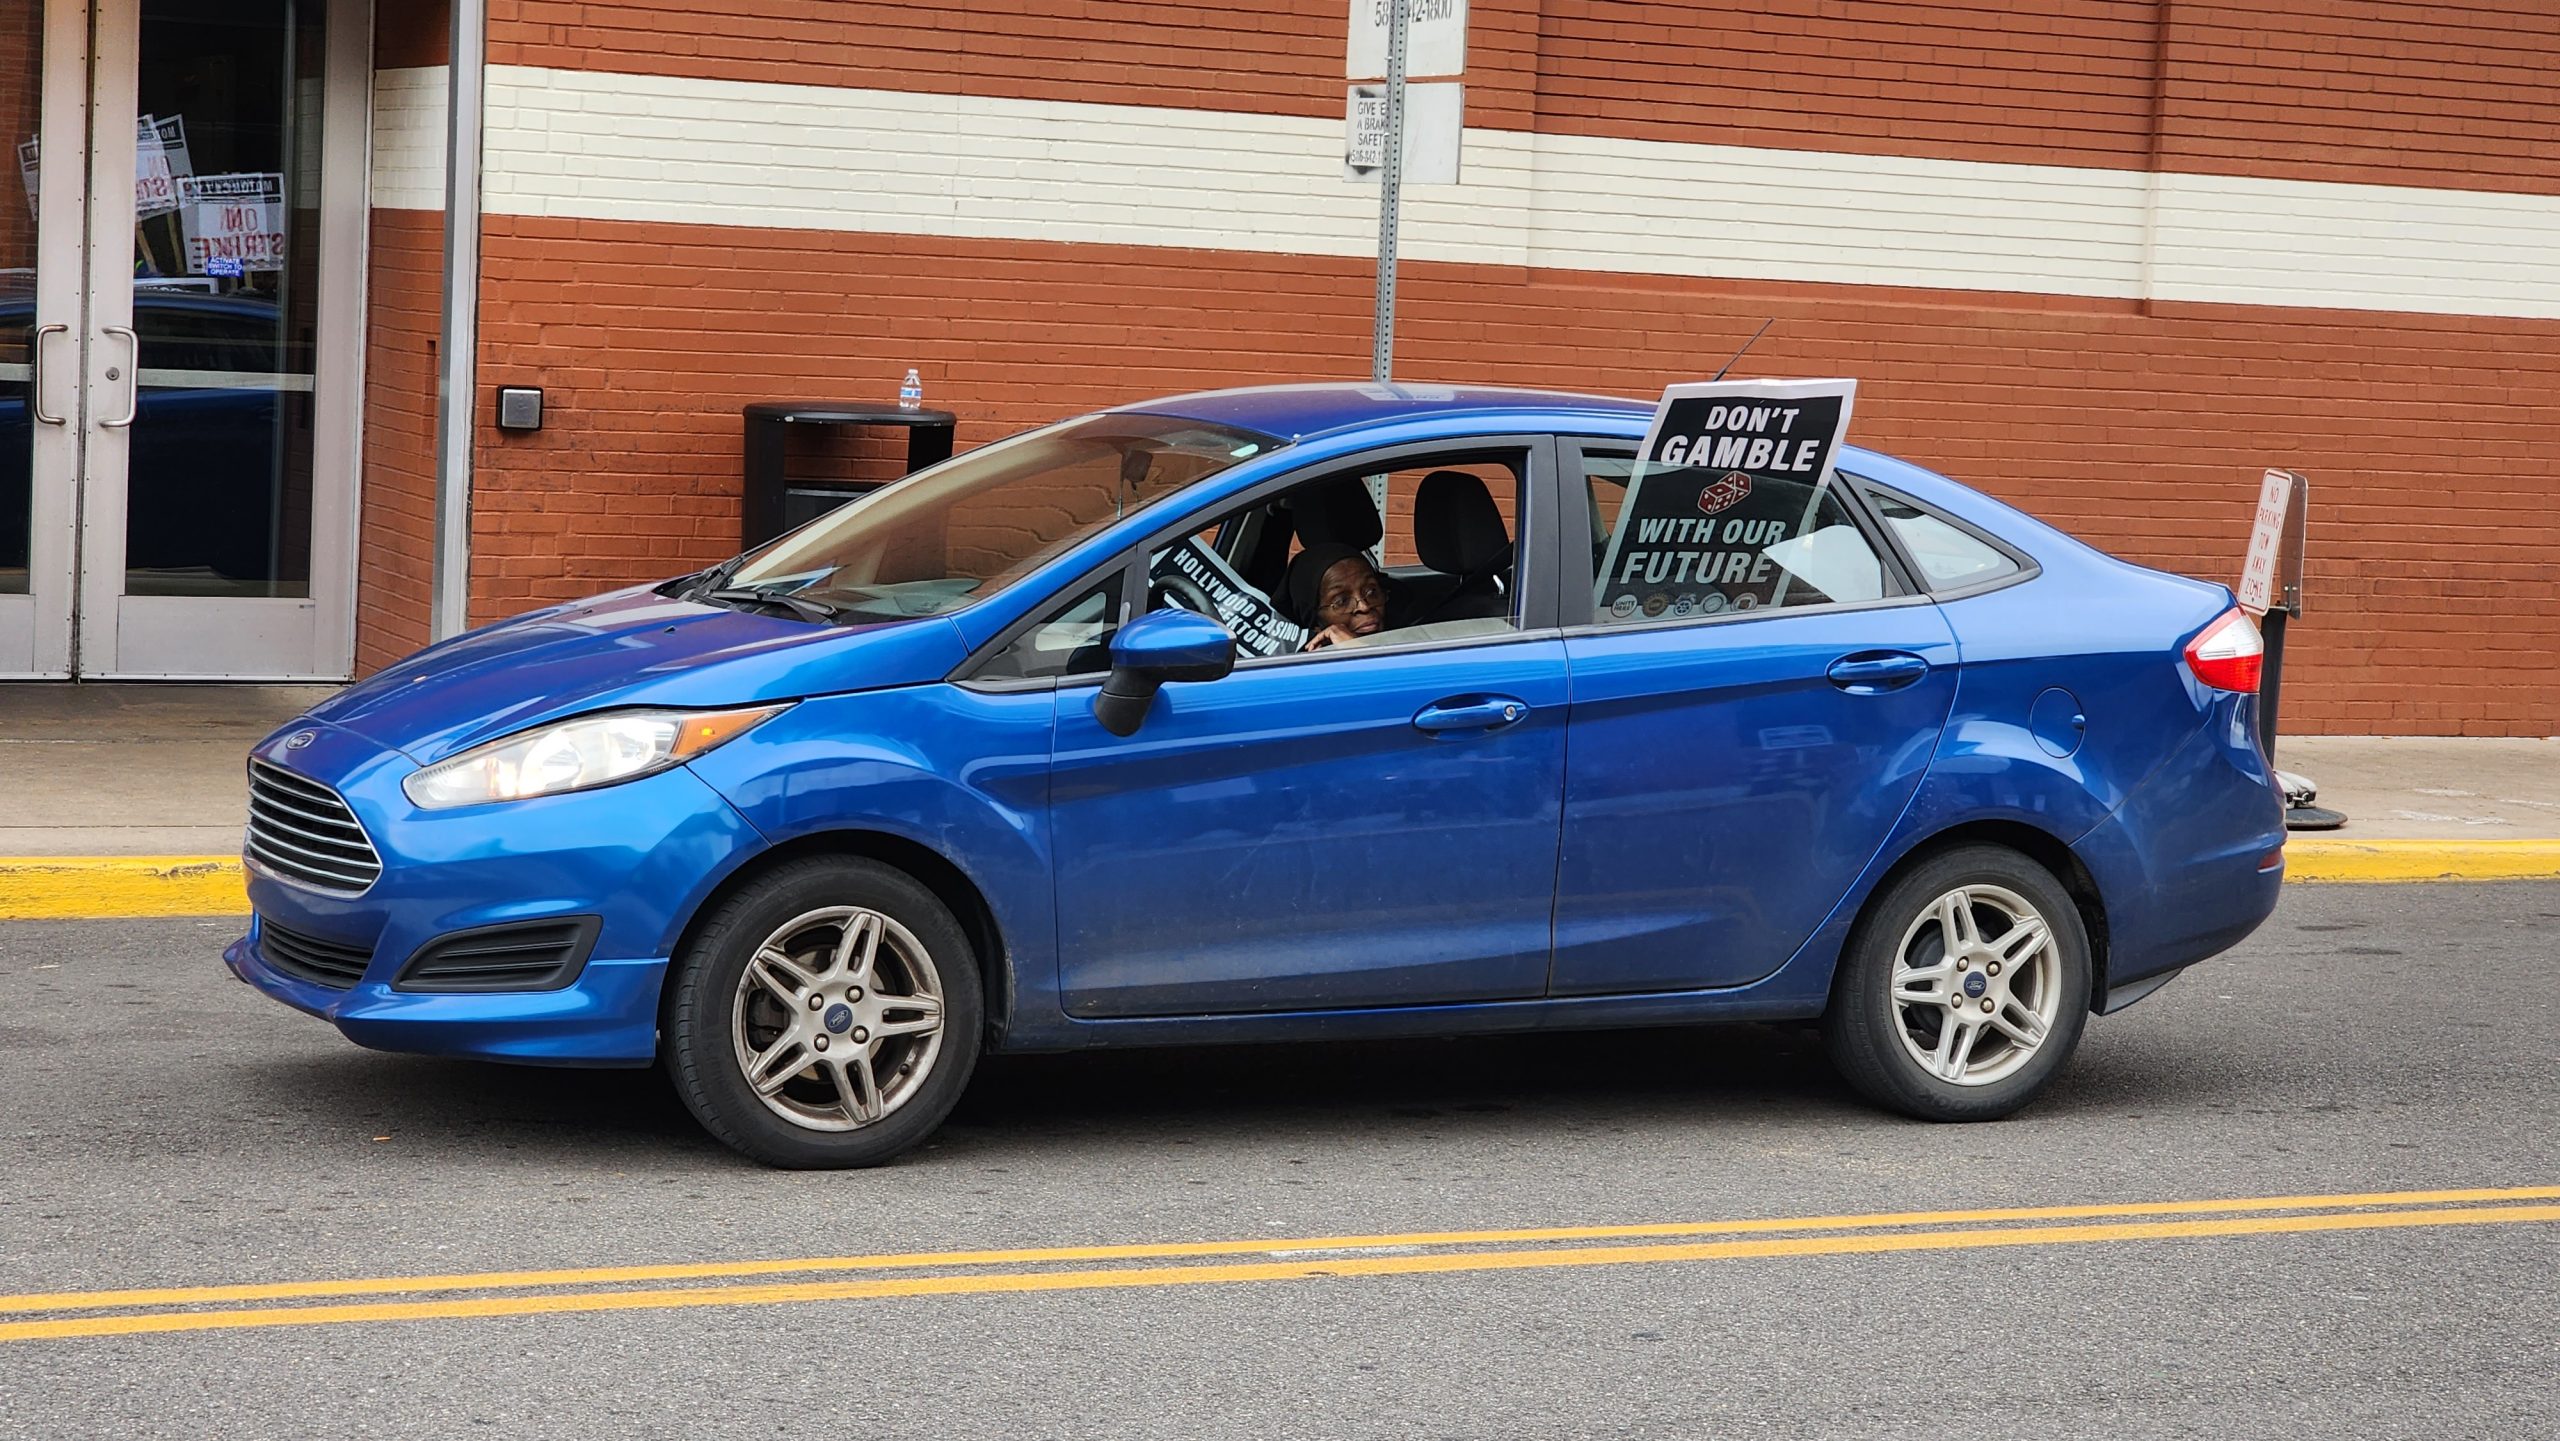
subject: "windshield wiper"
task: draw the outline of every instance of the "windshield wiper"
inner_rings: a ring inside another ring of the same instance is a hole
[[[750,587],[724,587],[697,591],[688,596],[689,600],[740,605],[762,605],[782,608],[802,619],[814,621],[831,621],[841,614],[841,608],[786,592]]]
[[[723,587],[747,559],[747,554],[742,552],[690,577],[685,577],[681,586],[685,599],[697,598],[709,591]]]

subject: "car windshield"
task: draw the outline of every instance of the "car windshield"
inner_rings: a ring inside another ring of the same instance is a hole
[[[753,555],[722,586],[786,595],[826,607],[839,620],[872,621],[948,613],[973,604],[1131,511],[1285,443],[1271,436],[1223,425],[1145,414],[1112,413],[1069,421],[978,448],[852,503]]]

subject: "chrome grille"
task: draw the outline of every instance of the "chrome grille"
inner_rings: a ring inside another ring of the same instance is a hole
[[[246,856],[280,878],[336,895],[360,895],[372,885],[382,869],[379,857],[355,816],[333,789],[262,761],[250,762],[249,820],[245,843]]]

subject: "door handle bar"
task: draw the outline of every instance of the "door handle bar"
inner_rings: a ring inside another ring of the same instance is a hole
[[[1435,703],[1422,709],[1413,719],[1413,725],[1426,732],[1437,733],[1453,731],[1497,728],[1515,723],[1527,714],[1528,706],[1519,700],[1507,697],[1489,697],[1478,699]]]
[[[66,417],[47,412],[43,407],[45,338],[56,333],[68,334],[70,327],[66,324],[47,324],[37,328],[33,337],[30,377],[30,409],[35,419],[42,423],[58,426],[67,424]]]
[[[132,425],[138,417],[140,397],[138,336],[134,330],[126,326],[107,325],[100,328],[107,334],[120,337],[126,342],[129,356],[128,373],[129,377],[128,404],[126,411],[120,418],[103,419],[98,423],[104,428],[122,428]]]
[[[1928,663],[1919,656],[1906,654],[1889,654],[1880,656],[1848,657],[1835,662],[1828,668],[1827,675],[1834,684],[1843,688],[1860,687],[1892,688],[1918,680],[1928,672]]]

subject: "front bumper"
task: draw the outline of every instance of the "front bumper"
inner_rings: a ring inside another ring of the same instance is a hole
[[[433,812],[410,806],[398,782],[417,767],[407,757],[339,728],[305,723],[296,729],[317,733],[301,750],[262,746],[258,757],[334,788],[363,824],[382,862],[381,876],[360,896],[339,896],[292,883],[251,864],[247,891],[259,919],[223,955],[234,975],[280,1002],[334,1023],[351,1041],[378,1049],[567,1066],[640,1066],[655,1056],[658,1004],[669,957],[687,920],[718,880],[764,844],[760,835],[703,781],[682,767],[619,785],[535,800]],[[439,937],[478,927],[574,916],[600,917],[593,951],[569,985],[542,991],[437,993],[396,990],[391,982],[417,950]],[[268,921],[367,956],[361,976],[341,989],[277,965],[262,948]]]
[[[260,954],[255,922],[250,933],[226,947],[223,958],[234,974],[271,998],[335,1024],[351,1041],[376,1049],[564,1066],[645,1066],[655,1057],[657,1005],[668,961],[663,957],[629,960],[591,960],[571,986],[552,991],[451,994],[405,993],[372,976],[343,991],[301,979],[277,969]]]

